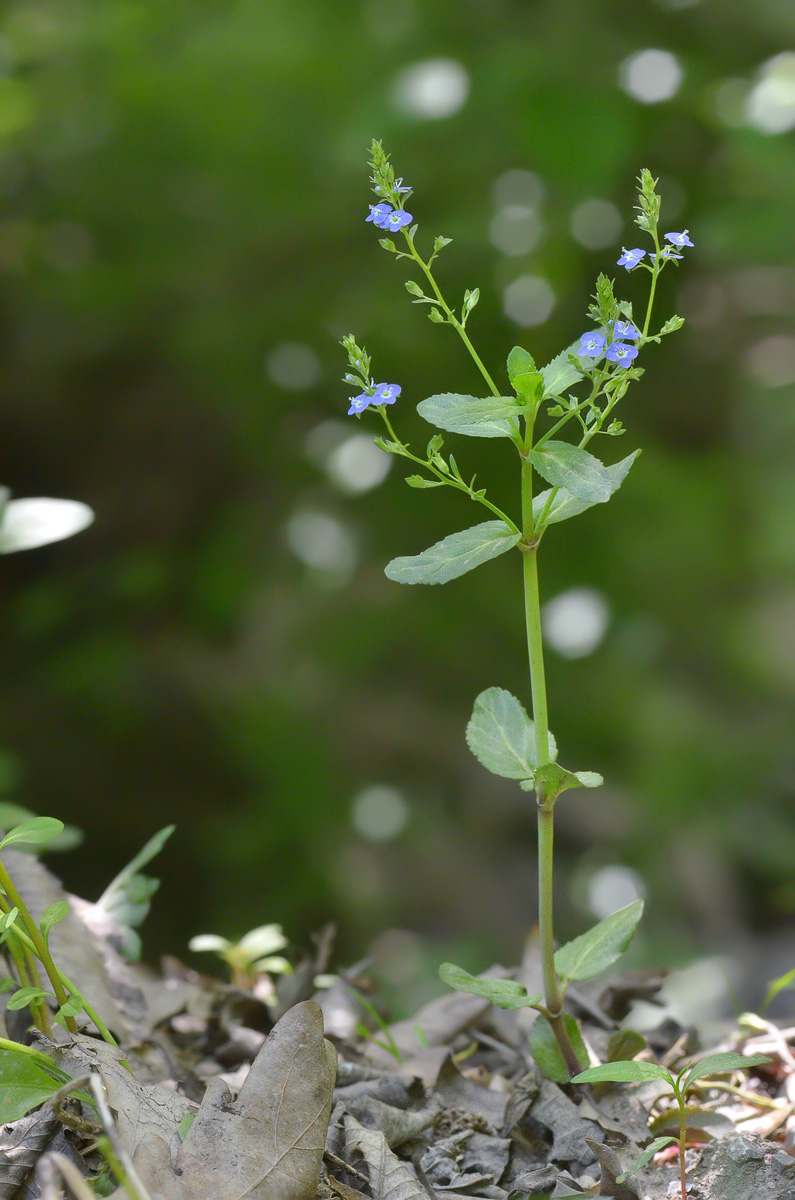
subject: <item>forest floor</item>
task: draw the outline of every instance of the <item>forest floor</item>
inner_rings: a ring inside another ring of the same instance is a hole
[[[365,972],[340,973],[320,990],[314,980],[330,971],[331,931],[319,935],[314,951],[279,980],[276,1001],[263,976],[248,989],[205,977],[169,958],[158,973],[125,961],[118,952],[117,930],[91,906],[71,897],[73,911],[51,933],[52,953],[120,1041],[116,1049],[86,1029],[74,1037],[58,1027],[51,1040],[31,1029],[28,1010],[5,1011],[0,1070],[0,1200],[53,1200],[107,1195],[117,1200],[499,1200],[559,1200],[596,1195],[622,1200],[667,1200],[681,1195],[678,1146],[668,1145],[626,1179],[625,1174],[656,1137],[678,1134],[678,1115],[660,1080],[634,1084],[573,1085],[542,1075],[529,1051],[528,1031],[537,1014],[528,1009],[505,1011],[474,995],[451,991],[396,1025],[373,1019],[379,1003]],[[708,1053],[735,1051],[769,1056],[769,1065],[699,1080],[688,1101],[686,1170],[690,1200],[795,1200],[795,1032],[755,1018],[710,1047],[669,1019],[634,1040],[625,1033],[635,1001],[657,1002],[664,978],[647,971],[583,985],[568,998],[594,1062],[633,1054],[676,1070]],[[57,881],[35,859],[17,853],[6,863],[35,916],[63,893]],[[51,1062],[57,1077],[20,1080],[15,1073],[25,1054],[9,1049],[11,1043],[30,1046]],[[494,967],[489,974],[514,979],[534,992],[539,964],[532,948],[516,971]],[[127,1175],[123,1187],[107,1168],[112,1158]]]

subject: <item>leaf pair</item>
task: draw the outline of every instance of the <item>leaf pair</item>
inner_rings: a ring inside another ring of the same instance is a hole
[[[520,780],[524,790],[543,789],[546,804],[550,805],[563,790],[575,787],[596,787],[603,783],[602,777],[592,772],[571,772],[555,763],[557,748],[553,734],[549,733],[548,754],[551,762],[538,766],[535,744],[535,727],[519,700],[504,688],[488,688],[477,697],[466,732],[467,744],[474,755],[489,771],[502,777]]]

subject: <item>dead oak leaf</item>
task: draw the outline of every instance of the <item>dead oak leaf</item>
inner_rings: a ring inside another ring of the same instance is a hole
[[[429,1194],[418,1181],[410,1165],[402,1161],[390,1150],[383,1133],[365,1128],[352,1116],[346,1115],[344,1119],[347,1152],[352,1157],[360,1156],[368,1168],[370,1187],[374,1196],[381,1200],[429,1200]]]
[[[281,1018],[256,1058],[235,1102],[222,1079],[211,1080],[188,1135],[173,1156],[168,1144],[159,1137],[141,1143],[132,1161],[153,1200],[291,1200],[315,1200],[336,1075],[336,1051],[323,1037],[322,1012],[316,1003],[308,1000],[293,1007]],[[127,1200],[124,1189],[117,1190],[111,1200]]]

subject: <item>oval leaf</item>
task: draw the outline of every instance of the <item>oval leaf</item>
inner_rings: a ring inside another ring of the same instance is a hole
[[[586,980],[598,975],[623,955],[629,944],[643,912],[644,900],[636,900],[613,914],[582,935],[563,946],[555,953],[555,968],[563,980]]]
[[[770,1058],[759,1054],[747,1056],[738,1053],[728,1052],[708,1056],[702,1059],[689,1070],[684,1081],[684,1087],[688,1087],[697,1080],[711,1075],[736,1070],[744,1070],[754,1066],[770,1063]]]
[[[47,998],[52,995],[38,987],[30,986],[26,986],[19,989],[11,995],[7,1002],[6,1007],[10,1010],[20,1010],[39,1000]]]
[[[417,412],[430,423],[444,430],[469,436],[489,438],[510,437],[518,432],[516,424],[508,418],[518,416],[522,411],[513,397],[488,397],[483,399],[451,393],[446,393],[431,396],[417,404]]]
[[[534,1008],[543,1001],[540,994],[529,995],[526,988],[518,981],[506,979],[485,978],[472,975],[461,968],[451,963],[443,963],[439,968],[439,975],[443,982],[453,989],[484,997],[497,1006],[507,1010],[514,1011],[523,1008]]]
[[[485,522],[465,530],[450,535],[418,555],[394,558],[384,569],[387,577],[397,582],[408,584],[443,584],[506,552],[517,544],[521,537],[521,533],[515,532],[501,520]]]
[[[544,522],[544,526],[565,520],[580,514],[601,501],[584,502],[573,495],[565,488],[560,488],[554,497]],[[606,467],[610,482],[610,492],[611,496],[619,489],[634,462],[642,451],[638,449],[619,462]],[[539,519],[547,504],[552,493],[552,489],[547,489],[533,499],[533,514],[535,522]]]
[[[570,1073],[563,1058],[552,1028],[547,1019],[541,1014],[531,1027],[529,1035],[529,1048],[538,1068],[545,1077],[557,1083],[565,1083],[570,1081]],[[581,1065],[588,1061],[588,1054],[578,1025],[574,1017],[566,1013],[563,1018],[575,1054]]]
[[[490,772],[506,778],[527,779],[533,776],[535,769],[534,725],[519,700],[503,688],[489,688],[477,697],[466,732],[467,744],[474,755]],[[554,738],[549,734],[549,756],[554,757],[556,750]]]
[[[507,359],[507,370],[509,379],[512,385],[517,378],[524,375],[536,373],[536,366],[533,358],[523,347],[514,346],[510,352]]]
[[[0,1053],[0,1072],[2,1076],[2,1086],[0,1090],[0,1125],[17,1121],[52,1095],[70,1078],[55,1067],[45,1068],[33,1054],[2,1049]]]
[[[615,1031],[608,1040],[607,1053],[607,1060],[610,1062],[630,1060],[647,1047],[646,1039],[638,1032],[629,1028],[622,1028]]]
[[[673,1086],[672,1076],[667,1069],[655,1063],[647,1062],[639,1062],[634,1060],[608,1063],[583,1071],[572,1079],[571,1083],[619,1082],[623,1083],[636,1082],[646,1082],[654,1080],[663,1080]]]
[[[38,817],[21,824],[9,831],[0,843],[0,849],[13,843],[41,844],[50,840],[63,831],[64,823],[54,818],[44,817]]]
[[[71,909],[67,901],[57,901],[46,908],[41,917],[40,922],[40,928],[46,942],[52,926],[65,919]]]
[[[533,466],[544,479],[555,487],[563,487],[575,497],[589,506],[607,501],[611,494],[611,482],[607,469],[600,461],[587,451],[570,443],[553,440],[545,443],[540,449],[531,450],[528,456]]]

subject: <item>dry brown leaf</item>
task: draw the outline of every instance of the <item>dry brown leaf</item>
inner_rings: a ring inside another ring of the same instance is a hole
[[[353,1117],[347,1114],[344,1121],[348,1156],[360,1155],[368,1167],[371,1192],[380,1200],[429,1200],[429,1193],[418,1181],[411,1167],[400,1159],[390,1150],[383,1133],[366,1129]]]
[[[173,1152],[173,1144],[155,1136],[139,1142],[132,1160],[153,1200],[315,1200],[336,1075],[336,1052],[323,1038],[322,1014],[317,1004],[309,1000],[295,1006],[279,1021],[252,1065],[236,1102],[221,1079],[212,1080],[184,1142]],[[128,1200],[123,1188],[113,1194],[113,1200]]]

